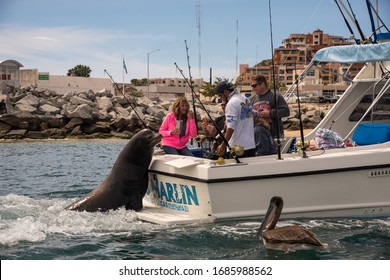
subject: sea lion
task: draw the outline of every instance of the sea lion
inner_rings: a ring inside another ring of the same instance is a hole
[[[123,206],[131,210],[140,211],[143,207],[142,200],[147,190],[148,180],[148,170],[154,151],[154,146],[162,139],[160,135],[148,129],[143,129],[131,138],[119,155],[110,173],[102,183],[95,189],[88,194],[83,198],[68,206],[66,209],[80,211],[92,212],[113,210]]]
[[[257,234],[262,240],[265,248],[276,249],[287,251],[293,251],[299,249],[323,249],[328,247],[327,243],[321,243],[319,239],[311,232],[305,228],[297,225],[275,228],[281,214],[283,206],[283,199],[278,196],[273,196],[270,201],[269,207]]]

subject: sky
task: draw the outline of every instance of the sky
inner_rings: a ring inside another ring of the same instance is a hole
[[[247,64],[251,66],[264,59],[270,59],[272,55],[272,45],[275,49],[292,33],[311,33],[318,28],[328,34],[349,37],[350,33],[334,0],[159,0],[0,0],[0,61],[11,59],[16,60],[25,66],[21,69],[37,69],[41,72],[48,72],[52,75],[66,75],[68,70],[80,64],[91,67],[91,77],[108,78],[106,72],[110,74],[115,82],[129,82],[133,79],[147,78],[149,67],[149,78],[193,77],[191,79],[203,78],[207,81],[212,77],[235,79],[238,74],[238,64]],[[365,35],[372,34],[365,0],[350,0],[353,11]],[[390,29],[390,0],[379,0],[379,15]],[[126,65],[127,73],[123,73],[123,58]],[[370,0],[375,7],[377,0]],[[343,1],[347,7],[347,1]],[[358,35],[355,27],[354,32]]]

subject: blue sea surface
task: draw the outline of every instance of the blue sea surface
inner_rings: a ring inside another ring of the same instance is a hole
[[[256,236],[261,221],[227,221],[208,224],[178,225],[165,226],[139,221],[134,212],[121,209],[104,213],[92,213],[69,211],[64,208],[97,187],[109,173],[118,155],[127,142],[126,140],[55,140],[51,141],[16,142],[0,142],[0,259],[5,260],[86,260],[170,259],[254,260],[258,259],[275,260],[293,259],[298,260],[390,260],[390,218],[376,219],[362,219],[342,218],[281,220],[278,225],[300,224],[314,232],[321,241],[330,244],[327,250],[311,250],[287,252],[265,249]]]

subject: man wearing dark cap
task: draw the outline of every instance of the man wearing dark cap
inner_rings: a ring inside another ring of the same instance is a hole
[[[226,81],[221,81],[216,87],[216,91],[224,103],[226,101],[225,117],[226,115],[226,128],[225,137],[231,147],[236,146],[241,146],[244,150],[244,154],[240,157],[250,157],[255,156],[254,126],[253,120],[252,109],[249,99],[248,99],[235,90],[235,86],[233,84]],[[219,156],[225,155],[226,145],[223,141],[217,148],[216,153]]]

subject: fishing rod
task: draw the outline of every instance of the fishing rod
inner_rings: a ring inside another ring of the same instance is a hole
[[[194,115],[195,122],[197,131],[198,131],[198,127],[196,113],[195,98],[194,96],[196,95],[195,92],[192,79],[191,73],[191,69],[189,59],[188,49],[187,45],[187,41],[185,39],[185,44],[187,57],[187,61],[189,74],[189,85],[191,89],[192,95],[192,99]]]
[[[275,106],[276,124],[277,130],[276,128],[277,144],[278,160],[282,159],[281,156],[281,151],[280,130],[280,126],[278,114],[278,96],[276,90],[275,69],[275,65],[273,53],[274,49],[273,48],[273,37],[272,28],[271,7],[271,0],[269,0],[269,12],[270,30],[271,44],[272,64],[272,76],[273,80],[274,98]]]
[[[224,143],[231,153],[231,154],[238,164],[240,162],[237,156],[230,146],[228,142],[222,132],[217,125],[210,115],[208,111],[203,104],[198,96],[196,96],[197,99],[202,108],[207,115],[210,120],[215,128],[216,128],[218,134],[221,138]],[[183,73],[183,72],[176,63],[176,62],[174,63],[177,69],[181,74],[188,85],[190,85],[190,83]]]
[[[369,0],[366,0],[366,3],[369,15],[371,26],[371,30],[372,32],[370,36],[369,37],[373,36],[373,43],[377,43],[377,31],[375,25],[373,16],[371,7],[369,3]],[[379,30],[381,27],[378,28],[378,29]]]
[[[368,4],[371,8],[371,11],[375,11],[374,12],[378,20],[379,21],[380,21],[382,25],[378,28],[384,27],[387,31],[388,32],[390,32],[389,28],[386,25],[383,21],[381,17],[379,16],[378,12],[373,6],[370,1],[371,0],[366,0],[367,6]]]
[[[356,44],[360,44],[360,40],[356,38],[352,28],[351,27],[342,10],[338,2],[336,1],[338,0],[335,0],[335,2],[343,18],[346,25],[350,32],[352,37],[355,41]]]
[[[372,33],[370,37],[373,36],[374,38],[373,43],[376,43],[377,41],[377,31],[381,29],[383,27],[388,31],[386,32],[390,32],[390,31],[382,20],[377,11],[373,6],[370,1],[371,0],[366,0],[366,3],[370,19],[371,23],[372,31]],[[377,29],[375,26],[374,19],[372,12],[372,11],[374,12],[377,18],[378,25]],[[379,21],[381,24],[381,26],[379,26]]]
[[[297,98],[298,110],[299,125],[300,129],[301,144],[302,158],[307,158],[305,141],[304,138],[303,125],[301,109],[299,91],[299,81],[296,68],[296,63],[295,66],[295,78]]]
[[[349,1],[350,0],[347,0],[347,2],[348,4],[354,19],[355,24],[362,39],[364,43],[364,41],[366,41],[365,35],[364,34],[362,30],[361,29],[360,25],[357,20],[356,16]]]
[[[113,80],[112,76],[108,73],[106,69],[104,69],[104,72],[108,75],[112,82],[116,87],[117,90],[122,93],[122,94],[131,107],[138,118],[140,120],[142,124],[145,128],[149,128],[145,122],[143,121],[137,112],[135,108],[130,101],[120,89],[117,83]]]
[[[357,17],[352,16],[344,4],[342,0],[339,0],[340,3],[346,13],[355,26],[357,28],[362,39],[361,43],[362,42],[366,41],[365,40],[364,34],[361,31],[360,26],[357,21],[356,18]]]

